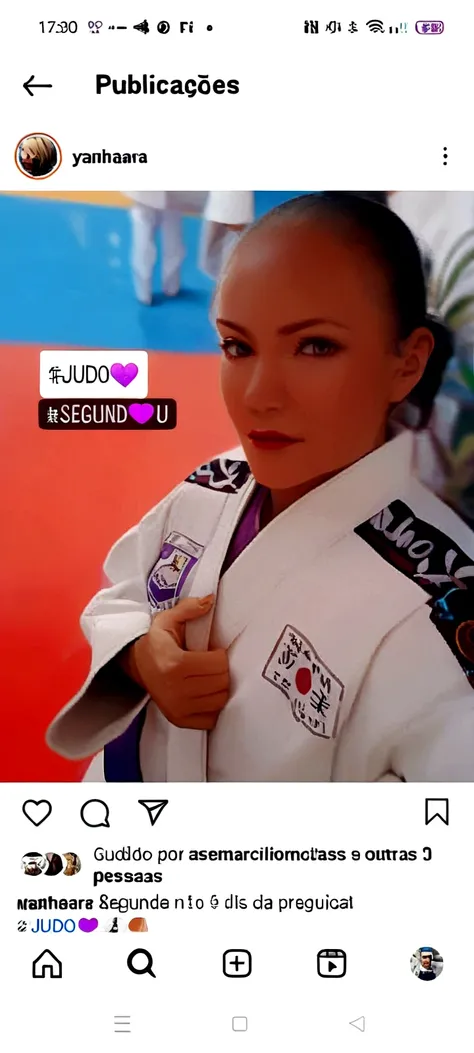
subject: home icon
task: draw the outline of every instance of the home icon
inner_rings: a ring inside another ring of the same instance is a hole
[[[33,963],[33,978],[62,978],[62,962],[50,951],[45,949],[41,954]]]

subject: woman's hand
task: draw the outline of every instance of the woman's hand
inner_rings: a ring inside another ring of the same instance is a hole
[[[169,722],[178,727],[203,730],[213,730],[221,711],[229,698],[229,672],[227,654],[224,649],[205,651],[186,651],[184,642],[186,622],[202,617],[210,612],[215,597],[209,596],[203,599],[190,597],[182,600],[172,609],[158,613],[154,618],[149,632],[134,642],[122,656],[121,665],[130,677],[145,688]]]

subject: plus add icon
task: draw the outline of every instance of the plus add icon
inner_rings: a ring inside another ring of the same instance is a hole
[[[223,959],[223,971],[225,976],[236,978],[236,977],[243,978],[247,977],[251,974],[252,968],[252,958],[251,954],[248,950],[240,949],[231,949],[224,952]]]

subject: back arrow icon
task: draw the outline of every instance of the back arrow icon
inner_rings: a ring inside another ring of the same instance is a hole
[[[365,1018],[366,1017],[362,1016],[350,1022],[350,1026],[353,1026],[362,1032],[365,1032]]]
[[[34,97],[34,92],[30,89],[35,88],[50,88],[53,86],[50,84],[33,84],[34,76],[33,74],[23,85],[25,89],[31,97]]]

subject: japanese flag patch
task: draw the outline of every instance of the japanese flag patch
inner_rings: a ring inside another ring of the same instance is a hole
[[[299,630],[288,624],[281,634],[268,660],[262,673],[263,678],[282,692],[290,702],[293,717],[315,736],[331,739],[336,736],[339,714],[344,692],[344,685],[324,663],[307,638]]]

